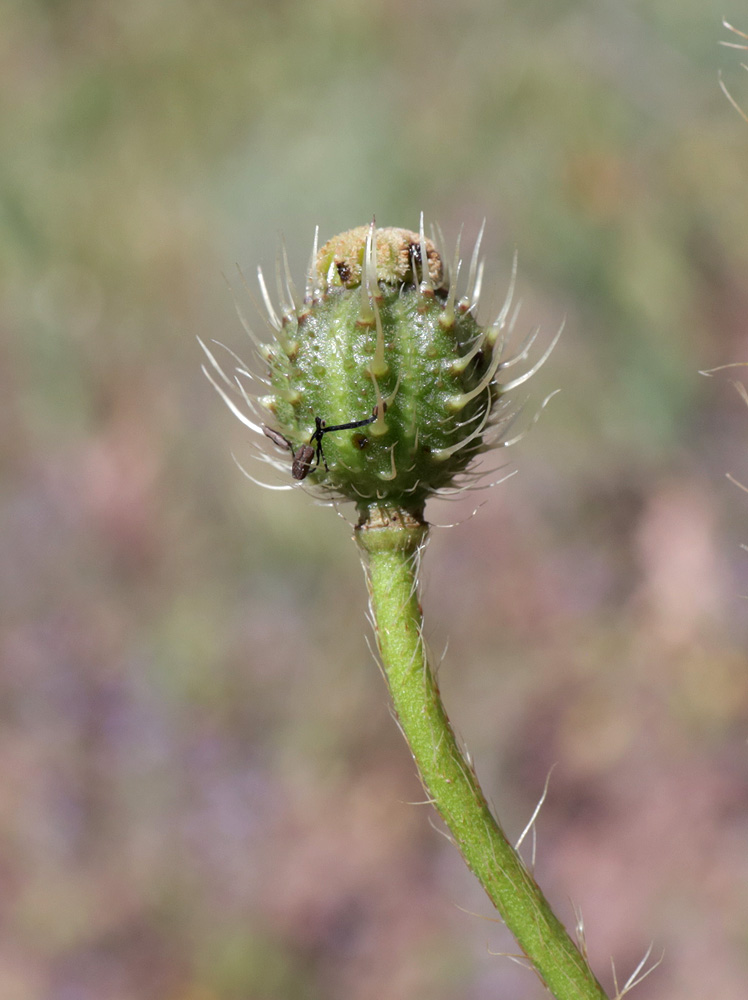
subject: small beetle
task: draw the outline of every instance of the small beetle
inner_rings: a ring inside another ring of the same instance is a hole
[[[372,416],[363,420],[328,426],[322,418],[315,417],[315,429],[308,442],[295,450],[291,441],[279,432],[262,424],[265,435],[279,447],[287,447],[293,456],[291,472],[294,479],[301,481],[307,476],[312,469],[318,466],[321,458],[327,470],[327,466],[322,447],[322,438],[325,433],[358,428],[372,423],[377,419],[379,412],[379,405],[374,407]],[[386,404],[382,405],[386,410]]]

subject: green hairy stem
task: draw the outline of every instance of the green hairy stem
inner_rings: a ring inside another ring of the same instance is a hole
[[[401,511],[380,511],[356,529],[356,539],[363,552],[378,647],[397,716],[429,797],[447,825],[470,870],[475,874],[532,966],[557,1000],[605,1000],[606,995],[582,954],[551,909],[534,878],[492,814],[471,765],[459,747],[443,705],[423,640],[423,618],[418,595],[418,568],[429,527]]]

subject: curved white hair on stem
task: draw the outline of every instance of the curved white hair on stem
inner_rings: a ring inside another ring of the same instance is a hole
[[[721,71],[719,74],[719,84],[721,89],[734,109],[740,114],[744,121],[748,122],[748,115],[731,95],[723,80]],[[748,40],[748,34],[738,29],[725,20],[723,20],[723,26],[727,29],[743,39]],[[748,45],[736,42],[721,41],[720,44],[727,48],[742,50],[748,50]],[[744,69],[748,70],[748,66],[745,62],[740,64]]]

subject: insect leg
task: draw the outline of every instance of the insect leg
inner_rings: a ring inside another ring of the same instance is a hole
[[[287,447],[294,455],[294,448],[291,441],[279,432],[263,424],[262,427],[264,434],[277,446],[282,448]]]

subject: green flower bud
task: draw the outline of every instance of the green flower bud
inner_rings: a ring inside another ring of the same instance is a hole
[[[398,228],[376,229],[373,223],[336,236],[317,251],[316,239],[303,297],[298,295],[289,273],[285,253],[278,269],[280,316],[272,304],[260,270],[260,286],[274,334],[273,343],[258,345],[267,367],[264,394],[251,396],[244,383],[260,380],[242,365],[233,385],[206,347],[210,362],[228,387],[239,387],[245,406],[258,420],[248,417],[209,371],[205,372],[234,412],[252,429],[263,433],[279,451],[259,456],[286,471],[292,481],[314,486],[327,498],[353,500],[364,522],[378,509],[399,509],[420,521],[428,497],[454,488],[474,457],[496,444],[507,444],[501,433],[512,416],[502,398],[506,391],[524,382],[544,361],[556,340],[536,365],[510,382],[499,382],[504,369],[526,358],[534,336],[510,360],[503,357],[514,279],[497,319],[484,327],[475,319],[483,270],[479,257],[480,236],[472,257],[465,294],[458,299],[459,240],[450,272],[434,242],[424,236],[422,219],[420,233]]]

